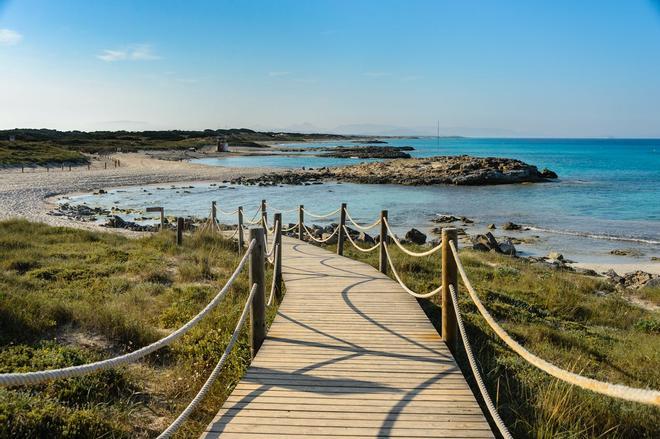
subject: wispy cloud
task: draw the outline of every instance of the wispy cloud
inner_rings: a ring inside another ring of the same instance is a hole
[[[9,29],[0,29],[0,45],[8,46],[12,46],[17,44],[23,39],[23,35],[13,30]]]
[[[105,62],[126,61],[147,61],[160,59],[160,56],[154,53],[150,44],[135,44],[123,49],[105,49],[102,53],[97,55],[97,58]]]
[[[290,74],[290,72],[286,71],[270,71],[269,73],[268,71],[268,76],[273,77],[279,77],[286,76]]]

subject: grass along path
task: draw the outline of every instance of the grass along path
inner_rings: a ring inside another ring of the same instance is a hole
[[[198,234],[187,236],[182,247],[175,247],[173,233],[165,232],[138,239],[130,239],[114,234],[53,227],[20,220],[0,222],[0,373],[33,371],[86,363],[136,349],[160,338],[183,324],[200,311],[224,284],[240,260],[235,243],[215,235]],[[35,386],[0,388],[0,437],[58,437],[77,438],[100,437],[153,437],[161,432],[193,398],[222,354],[240,314],[249,290],[245,269],[222,303],[207,317],[180,340],[136,364],[78,378],[55,381]],[[210,421],[243,373],[250,360],[246,325],[241,336],[211,393],[180,431],[178,437],[196,437]],[[269,320],[275,316],[271,308]]]
[[[554,270],[522,260],[493,254],[462,250],[461,257],[470,278],[485,305],[502,326],[529,350],[542,358],[568,370],[597,379],[636,387],[660,389],[660,313],[645,310],[633,305],[603,279]],[[530,365],[500,341],[478,312],[464,288],[459,283],[459,303],[471,344],[490,394],[507,426],[515,438],[660,438],[660,408],[609,398],[565,384]],[[413,258],[390,246],[393,261],[404,282],[416,292],[424,293],[440,286],[441,260],[439,253],[423,258]],[[418,301],[440,332],[440,310],[439,297]],[[378,252],[360,253],[347,242],[344,255],[378,267]],[[479,394],[461,345],[456,357],[475,393]],[[660,292],[658,288],[644,292],[647,297],[657,298]]]

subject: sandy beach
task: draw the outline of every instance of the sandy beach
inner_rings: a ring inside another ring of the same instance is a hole
[[[99,227],[93,224],[77,222],[66,218],[47,215],[52,206],[49,199],[54,196],[99,190],[103,188],[162,183],[219,180],[229,179],[240,176],[256,176],[268,171],[268,169],[237,169],[199,165],[183,161],[171,161],[154,159],[138,152],[128,154],[117,154],[112,157],[120,160],[121,166],[104,169],[97,165],[88,170],[86,166],[74,167],[71,171],[55,169],[48,172],[42,169],[21,173],[20,168],[0,170],[0,220],[12,218],[23,218],[56,226],[67,226],[91,229]]]

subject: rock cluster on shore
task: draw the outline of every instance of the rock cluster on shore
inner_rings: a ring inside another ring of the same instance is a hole
[[[344,146],[336,146],[338,147],[324,148],[324,153],[319,155],[324,157],[343,158],[358,158],[362,159],[371,158],[396,159],[407,159],[411,158],[411,155],[403,151],[409,151],[415,149],[407,146],[402,147],[386,146],[352,146],[348,147]]]
[[[350,166],[307,170],[297,170],[266,174],[257,178],[242,178],[231,181],[234,183],[256,185],[301,184],[328,180],[372,184],[430,185],[446,184],[457,185],[491,185],[536,182],[545,182],[557,177],[555,173],[548,170],[540,171],[534,166],[515,159],[487,157],[463,156],[440,156],[428,158],[396,159],[385,162],[362,163]]]

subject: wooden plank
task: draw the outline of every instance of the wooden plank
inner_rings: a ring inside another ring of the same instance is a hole
[[[405,293],[398,284],[368,265],[333,254],[325,250],[284,236],[282,242],[284,279],[286,294],[262,347],[245,374],[205,432],[206,437],[238,438],[387,437],[490,438],[494,437],[483,413],[447,347],[414,298]]]

